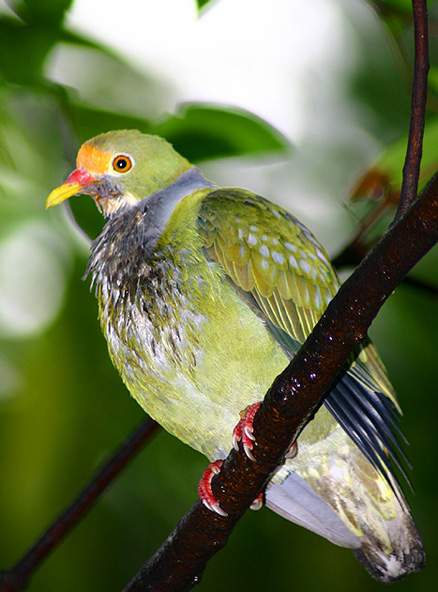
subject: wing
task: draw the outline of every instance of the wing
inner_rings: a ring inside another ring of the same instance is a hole
[[[284,210],[261,197],[242,189],[220,189],[210,193],[202,203],[199,218],[199,227],[208,258],[219,263],[243,298],[263,316],[271,333],[291,358],[311,331],[339,287],[339,283],[325,250],[306,227]],[[401,434],[398,427],[399,408],[384,368],[372,344],[367,343],[359,350],[348,371],[339,381],[325,401],[325,405],[377,470],[392,483],[395,467],[406,477],[405,466],[407,462],[400,443]]]

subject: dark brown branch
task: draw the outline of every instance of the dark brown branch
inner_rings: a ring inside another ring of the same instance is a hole
[[[342,251],[332,262],[332,264],[336,270],[340,270],[344,268],[353,267],[357,266],[367,253],[366,246],[352,244]],[[428,281],[410,275],[408,275],[402,279],[400,286],[407,286],[432,297],[438,297],[438,285]]]
[[[48,556],[86,515],[94,505],[100,496],[133,458],[141,451],[145,444],[157,430],[158,426],[153,420],[148,418],[129,438],[125,440],[117,450],[94,475],[89,483],[72,503],[52,524],[17,563],[14,567],[9,570],[0,573],[0,592],[17,592],[21,590],[25,590],[33,573]]]
[[[338,271],[344,269],[344,268],[355,267],[361,262],[371,248],[360,241],[353,240],[352,242],[344,247],[337,256],[332,259],[332,266]],[[402,279],[400,286],[407,286],[415,289],[419,292],[426,294],[432,297],[438,297],[438,285],[428,281],[411,275],[408,275]]]
[[[345,246],[331,261],[332,266],[337,270],[350,267],[356,267],[362,260],[366,255],[369,249],[361,242],[357,242],[354,240]]]
[[[413,12],[415,46],[414,73],[412,86],[411,114],[408,145],[403,171],[403,178],[399,204],[395,219],[398,220],[407,211],[417,194],[421,160],[427,96],[427,82],[429,66],[428,41],[428,21],[426,0],[412,0]]]
[[[354,238],[351,242],[341,249],[339,253],[331,260],[332,266],[339,272],[344,269],[356,267],[372,248],[373,244],[367,244],[361,236],[359,239]],[[416,291],[435,298],[438,297],[438,284],[410,275],[406,275],[400,285],[416,289]]]
[[[158,591],[163,592],[188,590],[198,582],[208,560],[225,545],[236,523],[260,490],[265,486],[271,474],[282,461],[286,450],[313,415],[346,363],[352,349],[366,336],[368,328],[385,301],[409,271],[438,241],[438,173],[425,190],[422,196],[399,222],[395,224],[343,285],[303,346],[287,368],[275,381],[255,418],[256,445],[253,451],[257,461],[253,463],[241,452],[232,451],[224,463],[221,473],[213,479],[213,488],[222,508],[228,512],[228,518],[224,518],[210,512],[199,502],[184,516],[168,539],[127,586],[123,592]]]

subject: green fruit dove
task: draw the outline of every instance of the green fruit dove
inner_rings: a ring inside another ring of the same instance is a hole
[[[133,130],[107,132],[86,142],[79,150],[76,170],[46,199],[49,208],[77,194],[91,195],[106,221],[102,232],[92,244],[88,272],[98,300],[100,322],[112,360],[129,391],[147,413],[178,438],[207,456],[211,463],[198,486],[201,499],[210,510],[225,514],[211,491],[211,480],[232,446],[242,446],[251,459],[254,440],[251,422],[266,391],[304,342],[340,285],[326,252],[307,228],[282,208],[245,189],[214,186],[164,139]],[[343,547],[350,548],[375,578],[387,582],[420,569],[425,561],[422,544],[396,476],[405,464],[397,423],[399,407],[380,358],[371,343],[365,342],[316,414],[314,420],[306,426],[265,489],[265,504],[277,513]]]

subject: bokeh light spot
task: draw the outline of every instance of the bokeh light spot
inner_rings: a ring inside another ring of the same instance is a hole
[[[25,337],[43,330],[53,319],[59,311],[65,291],[65,264],[66,248],[62,240],[49,225],[41,222],[27,222],[0,242],[0,337]]]

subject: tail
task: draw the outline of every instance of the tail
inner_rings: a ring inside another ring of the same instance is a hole
[[[312,454],[308,455],[303,450],[294,461],[289,460],[274,476],[266,491],[266,505],[285,518],[322,536],[335,544],[352,549],[356,557],[376,580],[383,582],[395,581],[408,574],[419,571],[424,567],[425,557],[422,542],[406,502],[395,484],[395,491],[358,450],[349,448],[343,456],[340,446],[333,449],[337,452],[318,454],[312,445]]]
[[[406,505],[400,505],[399,513],[396,518],[386,522],[388,540],[391,548],[382,544],[382,540],[371,532],[366,533],[360,547],[354,550],[355,556],[364,566],[373,578],[381,582],[388,583],[396,581],[408,574],[417,572],[425,567],[425,554],[422,541],[409,510]]]

